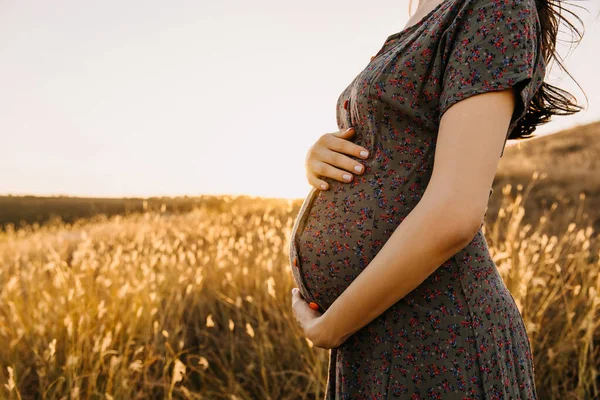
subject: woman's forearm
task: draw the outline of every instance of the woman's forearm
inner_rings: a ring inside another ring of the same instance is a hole
[[[413,209],[397,228],[372,261],[334,302],[321,317],[322,329],[336,341],[343,342],[351,335],[369,323],[418,286],[444,262],[468,244],[475,234],[474,224],[465,222],[469,210],[464,210],[462,214],[458,213],[456,207],[449,206],[428,206],[423,197],[421,202]]]

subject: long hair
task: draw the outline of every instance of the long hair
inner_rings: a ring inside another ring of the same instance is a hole
[[[526,113],[519,121],[517,125],[508,138],[513,139],[529,138],[537,126],[547,123],[553,115],[572,115],[585,108],[578,104],[572,94],[562,89],[544,81],[528,105]],[[556,51],[557,38],[561,21],[565,24],[577,39],[569,42],[577,46],[583,37],[583,33],[574,26],[563,14],[563,11],[575,17],[583,27],[583,23],[580,17],[564,6],[565,0],[535,0],[536,7],[540,22],[541,30],[541,53],[548,66],[552,60],[557,62],[561,69],[567,73],[575,82],[581,88],[570,73],[566,69]],[[410,16],[413,0],[410,0],[408,6]]]

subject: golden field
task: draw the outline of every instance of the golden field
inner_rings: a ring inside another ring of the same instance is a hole
[[[292,314],[290,290],[294,285],[288,266],[288,238],[301,201],[215,197],[179,214],[167,211],[166,207],[114,216],[100,215],[70,223],[29,224],[16,229],[9,223],[0,236],[0,399],[276,399],[321,399],[324,394],[328,351],[314,347],[303,336]],[[541,164],[515,178],[513,184],[505,182],[514,154],[524,149],[506,148],[483,228],[495,261],[525,320],[534,353],[536,384],[540,399],[600,399],[600,250],[594,205],[599,186],[582,188],[581,176],[558,186],[551,180],[567,174],[556,160],[554,170]],[[563,187],[562,197],[553,192]],[[552,198],[572,199],[565,203]],[[535,146],[535,140],[521,146]]]

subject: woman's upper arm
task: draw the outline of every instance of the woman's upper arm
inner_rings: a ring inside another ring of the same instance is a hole
[[[453,220],[460,224],[467,234],[474,233],[481,225],[488,204],[489,194],[500,158],[500,153],[515,105],[515,98],[511,89],[480,94],[461,101],[450,107],[441,119],[436,146],[432,175],[424,196],[436,207],[445,207],[448,213],[453,213]]]
[[[472,230],[480,227],[489,199],[489,191],[508,136],[517,123],[525,114],[530,102],[543,81],[545,66],[540,49],[539,24],[535,0],[466,0],[455,20],[446,32],[447,37],[444,62],[441,74],[441,91],[439,99],[439,126],[433,172],[427,192],[434,193],[430,200],[448,205],[450,212],[458,213],[456,221],[464,221],[465,229]]]

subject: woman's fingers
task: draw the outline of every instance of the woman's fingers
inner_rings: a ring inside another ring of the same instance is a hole
[[[347,130],[341,130],[330,135],[326,135],[325,139],[327,147],[332,150],[340,153],[355,156],[355,157],[364,159],[368,158],[368,150],[365,148],[354,143],[349,140],[354,134],[354,128],[350,128]]]
[[[316,175],[309,172],[308,174],[307,172],[307,179],[310,185],[317,189],[324,190],[328,190],[329,186],[327,182],[323,180],[318,178]]]
[[[364,165],[358,161],[355,160],[346,155],[341,153],[334,149],[328,148],[323,149],[318,149],[317,152],[319,153],[318,159],[323,162],[342,170],[344,170],[356,174],[362,174],[364,171]]]
[[[352,173],[335,167],[327,163],[320,161],[311,161],[307,170],[307,177],[310,183],[317,188],[322,189],[320,186],[321,182],[326,183],[326,182],[319,178],[326,177],[334,179],[341,182],[351,182],[353,178]]]

